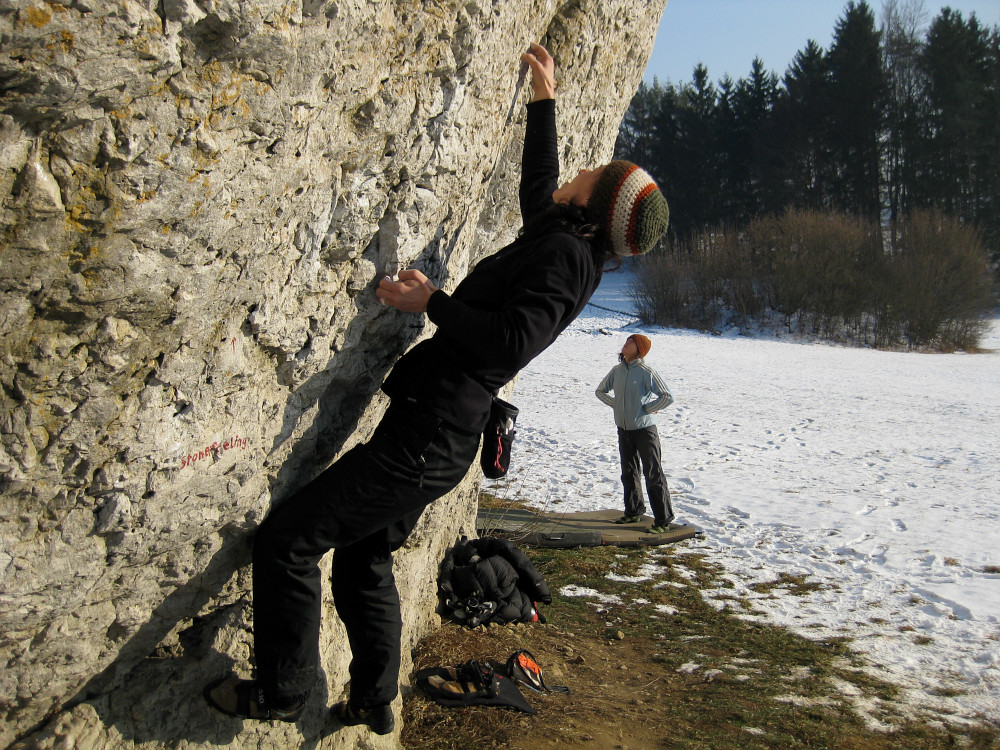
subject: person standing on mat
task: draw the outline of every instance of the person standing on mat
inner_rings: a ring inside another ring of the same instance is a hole
[[[619,356],[620,363],[611,370],[595,391],[597,398],[612,407],[617,428],[624,490],[624,515],[614,522],[618,524],[640,523],[645,512],[645,507],[639,481],[641,469],[654,519],[649,533],[665,533],[674,517],[667,482],[661,464],[661,446],[653,414],[673,403],[673,395],[655,370],[643,360],[651,348],[651,339],[641,334],[632,334],[626,341]]]
[[[413,347],[396,363],[382,387],[391,403],[369,441],[353,448],[296,494],[274,506],[254,535],[253,586],[255,680],[229,675],[204,688],[210,706],[233,717],[297,722],[317,679],[322,586],[318,564],[323,555],[334,548],[332,590],[336,610],[346,629],[351,652],[349,697],[332,710],[342,725],[364,724],[377,734],[389,734],[395,725],[391,704],[397,696],[402,624],[400,596],[394,581],[392,555],[412,532],[425,506],[460,484],[476,457],[494,394],[545,348],[578,316],[598,285],[605,262],[615,256],[646,253],[667,228],[668,204],[648,174],[630,162],[616,161],[594,170],[584,170],[560,186],[554,94],[554,60],[544,47],[533,43],[521,59],[531,70],[534,97],[527,108],[519,197],[524,227],[516,241],[479,262],[451,294],[437,288],[421,271],[410,269],[380,281],[376,296],[403,313],[424,314],[437,326],[434,335]]]

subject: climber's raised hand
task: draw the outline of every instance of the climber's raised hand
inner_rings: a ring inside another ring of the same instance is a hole
[[[533,95],[532,101],[554,98],[555,83],[554,74],[554,60],[547,50],[541,45],[536,43],[531,43],[530,50],[522,55],[521,60],[529,66],[532,75]]]

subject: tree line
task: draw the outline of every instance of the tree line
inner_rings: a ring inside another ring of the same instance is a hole
[[[850,1],[837,22],[828,51],[811,40],[796,55],[781,79],[755,58],[748,76],[735,81],[727,76],[714,85],[705,66],[697,66],[689,83],[641,84],[620,126],[615,155],[642,164],[658,181],[671,206],[670,240],[681,243],[714,227],[741,228],[758,219],[794,211],[843,214],[880,228],[874,252],[890,252],[909,215],[933,211],[976,230],[995,259],[1000,258],[1000,28],[983,26],[974,14],[967,18],[947,6],[928,22],[921,0],[886,0],[878,20],[867,2]]]

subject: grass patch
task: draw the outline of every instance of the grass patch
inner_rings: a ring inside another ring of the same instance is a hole
[[[721,611],[704,600],[700,591],[724,584],[723,571],[703,556],[685,553],[682,547],[640,548],[595,547],[571,550],[529,550],[531,558],[552,589],[555,601],[543,609],[548,624],[498,626],[468,630],[449,623],[426,639],[414,651],[415,668],[460,663],[470,657],[502,664],[516,648],[528,648],[541,663],[547,683],[569,685],[570,696],[524,693],[539,713],[534,717],[494,707],[441,708],[416,691],[404,701],[403,747],[429,749],[474,748],[671,748],[713,750],[724,748],[893,748],[1000,747],[1000,729],[985,721],[974,729],[942,726],[938,719],[924,722],[909,719],[893,701],[899,697],[898,688],[869,674],[844,639],[809,640],[782,628],[740,618],[740,603]],[[806,593],[816,585],[802,577],[787,576],[773,583],[785,592]],[[601,597],[559,595],[570,584],[599,592]]]
[[[781,572],[777,580],[758,583],[750,585],[751,590],[761,593],[770,593],[779,588],[783,593],[793,595],[802,596],[822,589],[823,585],[816,581],[809,581],[807,575],[793,575]]]

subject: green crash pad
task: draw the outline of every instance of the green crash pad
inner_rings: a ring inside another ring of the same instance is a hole
[[[501,536],[523,546],[558,548],[607,545],[620,546],[662,545],[701,535],[701,531],[695,527],[683,524],[671,523],[667,532],[660,534],[650,534],[648,530],[654,519],[646,515],[640,523],[619,525],[612,522],[623,515],[621,511],[609,509],[589,512],[559,513],[536,511],[520,508],[512,509],[479,509],[477,516],[477,530],[480,536]]]

